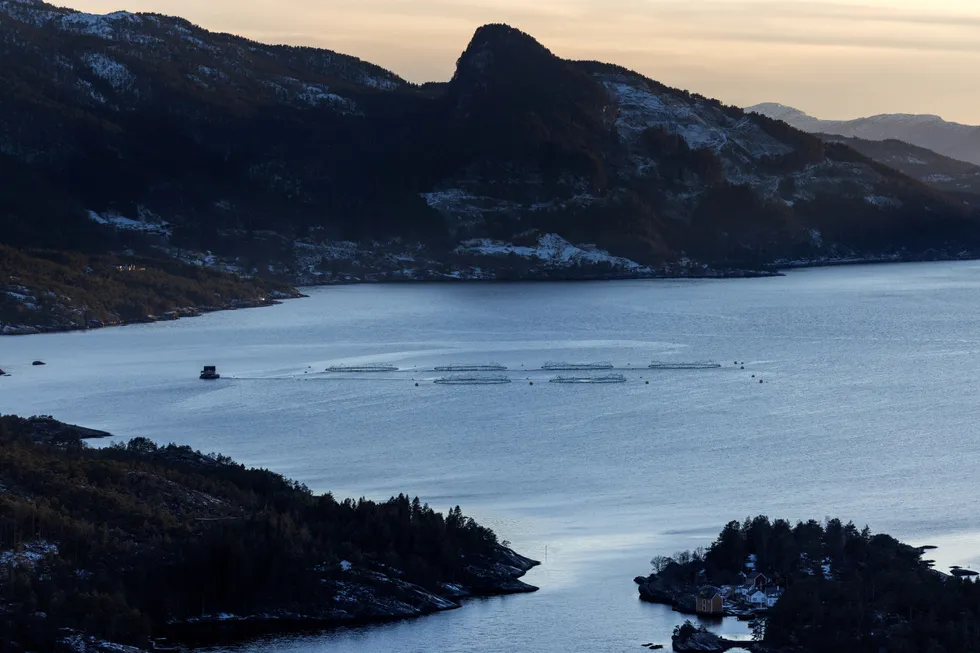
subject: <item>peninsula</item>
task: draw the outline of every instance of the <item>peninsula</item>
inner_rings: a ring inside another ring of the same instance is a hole
[[[110,643],[145,649],[169,643],[207,644],[275,631],[292,631],[395,620],[457,608],[465,597],[530,592],[538,589],[518,579],[537,563],[503,546],[492,532],[454,508],[444,515],[403,494],[384,502],[334,498],[330,493],[317,495],[303,485],[266,470],[249,469],[222,455],[206,455],[178,445],[159,446],[142,437],[98,449],[86,446],[83,439],[108,434],[61,424],[48,417],[26,419],[10,416],[0,418],[0,646],[5,651],[54,650],[110,650]]]

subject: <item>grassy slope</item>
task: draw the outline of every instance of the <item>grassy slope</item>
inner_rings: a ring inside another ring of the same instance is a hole
[[[230,274],[174,262],[116,256],[39,250],[20,250],[0,245],[0,324],[40,326],[46,328],[67,328],[72,323],[84,326],[86,318],[112,324],[146,320],[148,316],[162,316],[171,311],[190,308],[205,310],[271,303],[270,296],[296,295],[293,289],[254,279],[246,279]]]

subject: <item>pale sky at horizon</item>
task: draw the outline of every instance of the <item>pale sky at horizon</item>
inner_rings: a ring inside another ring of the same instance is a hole
[[[445,81],[451,77],[456,60],[479,25],[502,21],[530,33],[555,53],[566,58],[593,59],[623,65],[659,81],[742,106],[767,101],[781,102],[825,119],[845,119],[881,113],[928,113],[980,126],[980,0],[536,0],[275,0],[48,0],[85,11],[101,13],[122,9],[178,15],[214,31],[232,32],[263,42],[323,47],[377,63],[412,81]]]

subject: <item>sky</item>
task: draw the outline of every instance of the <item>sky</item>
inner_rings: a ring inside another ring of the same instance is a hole
[[[824,119],[847,119],[882,113],[925,113],[980,126],[980,0],[59,0],[48,1],[99,14],[121,9],[179,15],[211,30],[239,34],[262,42],[323,47],[371,61],[415,82],[449,80],[458,57],[479,25],[503,22],[526,31],[561,57],[598,60],[623,65],[664,83],[742,106],[768,101],[784,103]]]

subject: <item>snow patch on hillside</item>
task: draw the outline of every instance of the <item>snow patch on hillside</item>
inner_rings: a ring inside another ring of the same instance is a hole
[[[115,38],[117,28],[125,24],[138,25],[142,22],[139,16],[124,11],[120,11],[105,15],[99,15],[84,13],[71,13],[64,16],[58,21],[61,29],[87,34],[110,40]]]
[[[894,198],[875,195],[869,195],[864,198],[866,203],[882,208],[901,207],[901,202]]]
[[[7,290],[5,293],[7,297],[17,303],[21,304],[25,309],[33,311],[39,310],[38,300],[35,296],[29,295],[23,292],[18,292]]]
[[[360,83],[365,86],[385,91],[390,91],[398,89],[401,85],[391,80],[372,76],[367,74],[363,74],[360,79]]]
[[[83,60],[93,73],[105,80],[116,90],[120,90],[130,85],[133,80],[133,76],[125,66],[104,54],[100,53],[89,53],[83,56]]]
[[[479,224],[488,217],[502,213],[509,214],[517,214],[524,208],[521,204],[492,197],[477,195],[460,188],[449,188],[421,194],[421,196],[432,209],[455,221],[460,226],[471,226]]]
[[[506,256],[513,255],[540,260],[554,266],[565,266],[597,264],[604,264],[632,271],[641,271],[644,267],[629,259],[614,256],[592,245],[574,245],[556,234],[548,234],[541,236],[536,246],[520,246],[505,242],[488,239],[476,239],[463,242],[455,251],[459,254],[473,254],[489,256]]]
[[[41,27],[60,16],[61,14],[50,10],[42,4],[28,0],[7,0],[0,2],[0,12],[5,14],[18,21],[37,27]]]
[[[351,100],[330,92],[327,86],[320,84],[306,84],[302,86],[302,91],[297,95],[298,99],[312,106],[329,105],[334,107],[340,111],[346,113],[351,113],[355,112],[357,108],[355,103]]]
[[[61,644],[74,653],[145,653],[143,649],[131,646],[119,644],[99,639],[79,633],[74,633],[65,637],[61,640]]]
[[[104,95],[96,90],[90,81],[80,78],[76,82],[82,91],[82,92],[90,97],[99,104],[105,104],[107,100]]]
[[[169,236],[172,231],[172,226],[148,211],[141,210],[140,220],[136,220],[122,216],[116,213],[108,213],[102,214],[92,211],[88,211],[88,217],[96,223],[121,230],[136,231]]]
[[[21,550],[13,550],[0,552],[0,567],[5,567],[9,565],[13,565],[24,566],[32,568],[36,566],[46,555],[59,552],[57,545],[43,540],[39,540],[24,545]]]
[[[631,140],[648,128],[660,127],[671,133],[680,135],[692,149],[708,148],[717,153],[734,149],[755,158],[790,153],[792,148],[766,134],[748,117],[734,119],[715,106],[702,100],[666,92],[657,94],[640,79],[621,79],[603,81],[605,87],[620,108],[616,123],[621,136],[626,140]]]

